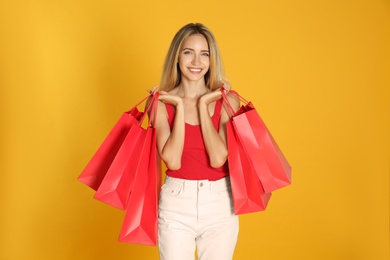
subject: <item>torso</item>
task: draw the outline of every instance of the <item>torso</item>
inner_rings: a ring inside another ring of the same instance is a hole
[[[178,170],[172,170],[168,169],[166,173],[169,176],[182,179],[201,180],[205,179],[212,180],[217,180],[226,177],[229,173],[227,164],[219,168],[211,168],[206,149],[203,140],[201,128],[198,117],[195,121],[189,121],[188,119],[193,117],[187,117],[185,125],[185,140],[181,168]],[[211,118],[214,126],[217,131],[219,130],[219,124],[222,105],[222,100],[211,103],[209,111],[212,107]],[[172,130],[175,114],[174,105],[165,104],[167,111],[169,124]],[[191,109],[195,107],[186,106]],[[198,115],[196,112],[196,118]]]

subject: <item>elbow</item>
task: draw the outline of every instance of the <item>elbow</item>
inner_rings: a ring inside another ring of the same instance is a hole
[[[167,163],[166,161],[166,165],[168,169],[173,170],[179,170],[181,167],[181,163],[175,163],[171,162],[173,163]]]
[[[171,170],[179,170],[181,167],[181,160],[179,160],[172,158],[162,158],[162,159],[164,162],[167,168]]]
[[[166,166],[169,170],[179,170],[181,167],[181,154],[175,153],[173,153],[168,150],[164,150],[160,152],[160,157],[164,162]]]
[[[211,163],[211,167],[214,168],[219,168],[223,166],[225,164],[226,160],[225,158],[225,160],[221,160],[217,161]]]
[[[210,166],[213,168],[219,168],[223,166],[226,162],[227,158],[227,152],[226,155],[221,156],[214,158],[213,157],[210,161]]]

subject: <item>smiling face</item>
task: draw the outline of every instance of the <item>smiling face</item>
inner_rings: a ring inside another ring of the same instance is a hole
[[[185,39],[182,44],[181,49],[179,53],[179,58],[178,60],[181,73],[181,81],[198,81],[203,80],[204,83],[204,77],[208,71],[210,66],[210,62],[209,58],[210,54],[208,43],[206,39],[203,35],[199,34],[194,34]]]

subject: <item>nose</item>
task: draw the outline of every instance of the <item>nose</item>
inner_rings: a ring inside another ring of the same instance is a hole
[[[200,55],[199,54],[195,54],[193,55],[192,64],[196,65],[200,64]]]

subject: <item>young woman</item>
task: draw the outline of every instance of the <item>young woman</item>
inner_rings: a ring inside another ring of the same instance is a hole
[[[223,260],[232,259],[238,235],[238,218],[233,212],[232,198],[227,161],[228,155],[225,124],[230,119],[222,103],[221,88],[228,90],[230,86],[224,79],[222,64],[218,47],[214,37],[210,30],[201,24],[187,24],[177,32],[171,44],[165,61],[160,88],[160,94],[156,120],[157,146],[160,156],[167,166],[166,179],[161,191],[158,227],[159,232],[158,241],[161,260],[181,260],[194,259],[195,249],[199,258],[203,260]],[[229,101],[237,111],[239,107],[239,101],[228,94]]]

